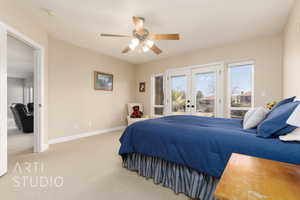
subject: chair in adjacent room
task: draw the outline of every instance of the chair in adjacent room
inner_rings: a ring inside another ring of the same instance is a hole
[[[34,111],[34,103],[28,103],[27,105],[27,109],[29,113],[33,115]]]
[[[10,107],[11,110],[13,114],[15,122],[19,130],[23,132],[24,133],[32,133],[33,131],[33,115],[32,115],[28,113],[26,108],[24,104],[16,103],[18,104],[12,104]]]

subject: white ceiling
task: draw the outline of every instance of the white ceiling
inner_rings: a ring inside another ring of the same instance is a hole
[[[143,0],[53,0],[49,1],[41,0],[19,0],[20,4],[34,14],[41,25],[43,25],[49,32],[53,36],[80,46],[96,50],[104,54],[134,63],[142,63],[157,59],[171,56],[201,48],[205,48],[260,36],[274,34],[282,31],[287,19],[289,12],[294,0],[153,0],[149,1]],[[164,51],[159,57],[151,52],[144,53],[134,52],[127,54],[122,54],[121,50],[129,44],[130,39],[126,38],[102,38],[98,37],[98,33],[131,34],[133,27],[131,20],[132,16],[141,16],[146,19],[145,26],[153,33],[180,33],[181,37],[181,41],[160,41],[156,44]],[[53,10],[55,16],[51,17],[40,9],[45,8]]]
[[[7,67],[8,77],[23,78],[32,77],[33,72],[34,60],[33,49],[24,43],[10,36],[8,36],[7,41]]]

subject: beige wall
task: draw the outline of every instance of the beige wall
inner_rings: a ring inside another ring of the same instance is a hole
[[[0,21],[8,24],[37,42],[44,46],[46,51],[45,82],[46,87],[45,96],[46,128],[49,132],[50,139],[124,125],[126,112],[125,106],[127,102],[136,100],[144,103],[146,107],[146,112],[149,113],[150,93],[150,74],[163,72],[167,69],[171,68],[222,61],[229,62],[252,60],[256,60],[255,79],[255,105],[261,105],[267,101],[282,98],[282,39],[281,35],[255,39],[215,48],[203,49],[191,53],[144,64],[136,67],[129,64],[110,57],[104,56],[89,50],[80,48],[49,37],[50,54],[49,63],[49,75],[48,71],[48,34],[39,24],[35,23],[34,18],[23,9],[18,7],[17,0],[0,0]],[[286,41],[285,72],[285,84],[285,95],[300,93],[297,88],[291,89],[290,83],[296,81],[295,67],[300,60],[291,52],[299,51],[299,39],[296,35],[296,26],[291,23],[297,20],[295,15],[299,13],[299,4],[295,10],[287,27]],[[113,73],[115,80],[115,87],[113,92],[106,92],[94,91],[92,87],[92,74],[94,70]],[[146,93],[138,93],[138,84],[141,80],[147,82]],[[291,45],[297,43],[297,49]]]
[[[44,47],[46,52],[45,69],[45,105],[44,107],[46,116],[45,117],[46,143],[48,142],[47,137],[51,139],[66,136],[120,126],[125,124],[125,104],[135,99],[134,83],[134,67],[127,63],[108,57],[104,56],[88,50],[79,48],[57,40],[49,38],[51,49],[49,61],[51,68],[48,75],[48,33],[39,24],[35,22],[34,17],[24,9],[18,6],[17,0],[0,0],[0,21],[16,29]],[[115,82],[115,87],[113,93],[96,91],[92,89],[92,70],[97,70],[114,74]],[[91,127],[88,125],[92,123]]]
[[[34,17],[29,13],[28,13],[23,9],[18,6],[18,0],[0,0],[0,22],[4,23],[24,34],[33,40],[41,45],[45,48],[45,67],[44,72],[45,72],[44,76],[45,84],[45,104],[43,108],[45,111],[45,139],[46,137],[45,143],[48,143],[47,139],[48,135],[47,131],[48,121],[47,116],[48,118],[48,110],[47,106],[48,94],[48,52],[47,54],[48,48],[48,34],[39,24],[35,22]]]
[[[268,101],[282,99],[282,44],[282,35],[278,34],[273,36],[258,38],[247,41],[236,43],[215,48],[203,49],[190,53],[169,58],[137,66],[136,100],[145,104],[146,113],[149,114],[150,108],[150,76],[155,73],[160,73],[164,72],[168,69],[172,68],[210,63],[222,61],[227,63],[251,60],[256,61],[255,70],[255,106],[263,105]],[[138,93],[138,82],[141,82],[146,80],[146,93]],[[226,79],[224,83],[226,85]]]
[[[126,109],[126,104],[135,99],[135,79],[134,66],[110,57],[104,56],[90,50],[77,47],[62,41],[49,37],[49,133],[50,139],[72,135],[94,131],[112,128],[125,125]],[[97,91],[93,89],[93,70],[114,74],[114,87],[113,92],[103,91]]]
[[[285,29],[284,46],[284,63],[283,67],[284,75],[284,96],[287,97],[296,95],[299,99],[300,95],[299,77],[300,71],[300,2],[296,0],[293,10],[291,11],[289,19]]]

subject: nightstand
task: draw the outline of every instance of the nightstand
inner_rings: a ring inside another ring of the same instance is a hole
[[[300,200],[300,166],[296,165],[269,160],[238,154],[232,154],[215,192],[215,196],[217,200]]]

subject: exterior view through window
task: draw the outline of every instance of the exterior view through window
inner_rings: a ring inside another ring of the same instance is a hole
[[[207,73],[200,73],[196,75],[196,113],[201,116],[212,117],[214,117],[215,109],[216,89],[216,73],[214,72],[209,72]]]
[[[229,84],[230,100],[229,113],[231,118],[243,118],[245,114],[253,105],[253,70],[254,66],[252,62],[251,64],[245,64],[241,65],[237,64],[233,64],[229,65]]]
[[[177,113],[185,113],[186,109],[186,103],[187,81],[187,77],[185,76],[175,76],[171,78],[171,85],[172,103],[172,112]]]

